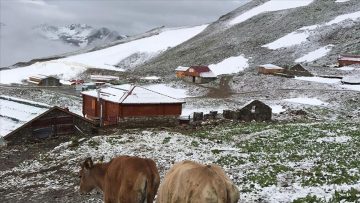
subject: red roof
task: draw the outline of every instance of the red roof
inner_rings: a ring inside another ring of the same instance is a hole
[[[211,72],[211,71],[208,66],[192,66],[191,65],[190,70],[191,68],[195,70],[193,71],[200,73],[207,72]]]

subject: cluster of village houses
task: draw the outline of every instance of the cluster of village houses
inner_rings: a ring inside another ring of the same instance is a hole
[[[185,102],[140,86],[130,85],[115,85],[96,87],[110,81],[119,79],[118,77],[110,76],[93,75],[91,78],[94,82],[90,83],[85,83],[81,80],[76,80],[68,81],[69,85],[81,86],[80,90],[86,90],[81,93],[83,100],[82,106],[83,117],[71,112],[66,108],[54,107],[39,115],[8,134],[4,138],[8,144],[13,144],[22,143],[30,141],[37,141],[40,139],[65,135],[82,134],[87,135],[96,133],[98,128],[109,126],[134,127],[175,126],[179,124],[189,124],[190,118],[180,118],[182,111],[182,107]],[[230,110],[224,110],[221,118],[228,119],[246,121],[271,121],[272,109],[261,101],[255,100],[234,111]],[[175,70],[177,77],[189,82],[198,83],[205,83],[216,79],[216,77],[207,66],[192,66],[188,67],[179,67]],[[269,74],[288,77],[301,76],[312,76],[312,74],[299,64],[286,69],[270,64],[258,66],[258,72],[262,74]],[[40,76],[33,76],[29,78],[29,83],[46,86],[53,86],[60,85],[60,81],[56,77]],[[201,112],[194,112],[193,121],[195,122],[210,119],[215,119],[219,118],[218,112],[213,111],[205,115]],[[339,58],[339,65],[342,66],[354,64],[360,64],[360,56],[352,56],[346,55]]]

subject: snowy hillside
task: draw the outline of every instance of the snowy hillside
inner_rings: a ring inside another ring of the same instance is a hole
[[[320,65],[336,63],[337,56],[341,53],[356,53],[360,48],[360,44],[357,35],[360,24],[359,12],[360,8],[360,1],[352,0],[344,2],[337,2],[329,0],[307,0],[291,1],[273,0],[269,1],[261,0],[254,0],[223,16],[218,20],[209,25],[201,34],[153,59],[151,64],[144,64],[137,68],[138,73],[159,73],[164,74],[171,73],[174,67],[201,64],[205,65],[216,64],[229,58],[242,55],[247,59],[248,67],[247,71],[253,71],[256,65],[262,64],[293,65],[297,62],[303,62]],[[317,56],[309,58],[307,55],[315,52]],[[221,72],[228,72],[226,69]]]
[[[85,47],[91,45],[96,45],[102,43],[107,43],[125,38],[127,37],[123,35],[121,37],[116,31],[112,31],[107,28],[94,28],[88,25],[84,24],[73,24],[66,26],[55,26],[44,24],[35,28],[35,30],[42,36],[48,39],[58,41],[80,47]]]
[[[190,39],[205,29],[207,25],[198,26],[187,28],[165,29],[159,34],[139,39],[100,50],[68,57],[62,59],[44,62],[39,62],[29,66],[2,71],[0,75],[0,83],[6,84],[13,83],[18,83],[32,75],[36,74],[55,75],[63,79],[69,79],[74,78],[79,74],[89,68],[105,69],[119,71],[124,71],[123,67],[118,67],[118,64],[127,59],[135,54],[140,53],[147,56],[153,56],[145,59],[139,58],[132,63],[141,63],[145,62],[153,57],[170,48],[178,45]]]

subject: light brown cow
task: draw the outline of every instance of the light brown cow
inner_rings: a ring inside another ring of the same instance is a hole
[[[87,193],[97,187],[103,191],[104,199],[104,203],[152,203],[157,192],[160,182],[159,174],[155,163],[153,160],[136,157],[126,156],[121,156],[111,160],[109,163],[101,163],[93,164],[92,158],[87,158],[81,167],[80,174],[80,193]]]
[[[175,164],[166,175],[163,182],[160,187],[157,199],[157,203],[234,203],[238,202],[240,194],[236,186],[231,181],[220,167],[216,165],[205,165],[190,161],[185,161]]]

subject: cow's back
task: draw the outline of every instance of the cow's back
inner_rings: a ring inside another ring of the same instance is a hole
[[[160,180],[157,168],[155,162],[149,159],[145,159],[136,157],[126,156],[121,156],[116,158],[111,161],[105,176],[105,187],[104,194],[105,202],[125,202],[129,203],[148,202],[148,203],[153,202],[154,197],[156,194],[159,184]]]
[[[210,203],[230,203],[237,202],[239,198],[239,193],[236,187],[231,182],[221,168],[215,165],[207,166],[189,161],[184,161],[174,165],[166,175],[163,182],[160,187],[157,202],[160,203],[203,202]]]

